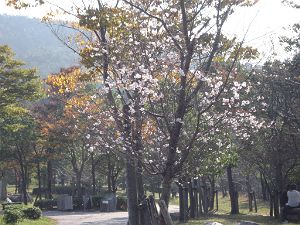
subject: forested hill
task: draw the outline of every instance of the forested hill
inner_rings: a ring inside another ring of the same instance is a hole
[[[25,62],[27,67],[36,67],[38,70],[41,77],[45,77],[48,73],[58,72],[60,68],[74,65],[78,62],[76,55],[59,41],[45,24],[41,23],[38,19],[34,19],[18,16],[14,16],[0,15],[0,45],[6,44],[10,46],[16,54],[16,58],[17,58]]]

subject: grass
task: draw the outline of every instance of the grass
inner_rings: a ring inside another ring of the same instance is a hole
[[[229,198],[219,198],[219,210],[216,212],[207,216],[203,216],[200,218],[195,220],[191,220],[184,225],[203,225],[208,222],[218,222],[224,225],[233,225],[241,221],[252,221],[257,223],[261,225],[280,225],[281,223],[277,220],[268,216],[269,212],[268,202],[258,201],[257,207],[258,205],[258,213],[249,212],[248,207],[248,199],[244,196],[240,196],[239,200],[239,204],[240,214],[238,215],[230,215],[230,202]],[[36,220],[25,220],[17,224],[20,225],[54,225],[57,223],[53,220],[45,217],[40,218],[42,219]],[[178,197],[174,198],[170,198],[170,205],[178,205],[179,201]],[[126,192],[122,191],[118,191],[117,194],[120,196],[126,197]],[[1,215],[1,209],[0,211],[0,225],[4,225],[3,218]],[[289,223],[289,225],[295,225],[298,223]],[[158,193],[155,194],[156,199],[158,199]],[[148,196],[152,193],[147,193]],[[11,186],[11,191],[13,188]],[[179,224],[178,222],[174,224]]]
[[[49,218],[45,217],[41,217],[40,219],[36,220],[32,220],[26,219],[19,223],[17,224],[20,225],[56,225],[57,223],[53,220]],[[8,225],[6,224],[5,224],[3,220],[3,216],[0,216],[0,225]]]
[[[268,216],[269,210],[268,203],[262,201],[258,201],[258,213],[249,212],[248,207],[248,202],[246,197],[242,196],[241,195],[239,204],[240,210],[240,215],[230,215],[230,203],[229,198],[219,198],[219,210],[213,214],[208,216],[204,216],[196,220],[191,220],[185,225],[203,225],[208,222],[217,222],[221,223],[225,225],[233,225],[239,222],[244,221],[252,221],[257,223],[261,225],[277,225],[282,224],[277,220]],[[289,225],[296,225],[296,223],[289,223]]]

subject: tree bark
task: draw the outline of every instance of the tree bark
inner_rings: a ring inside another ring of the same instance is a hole
[[[252,212],[253,210],[253,203],[252,205],[253,199],[252,192],[250,182],[250,178],[249,174],[247,174],[246,179],[246,185],[248,197],[248,201],[249,211]]]
[[[48,160],[47,165],[47,198],[52,199],[52,161],[50,160]]]
[[[273,217],[274,213],[274,197],[272,193],[270,193],[270,209],[269,216],[272,217]]]
[[[209,209],[212,210],[214,209],[215,195],[215,178],[213,174],[212,176],[209,180],[211,189],[210,187],[210,196]]]
[[[176,183],[178,187],[179,197],[179,221],[181,222],[185,222],[184,219],[185,219],[184,212],[184,204],[183,191],[183,187],[181,183]]]
[[[194,196],[193,187],[192,179],[189,179],[189,192],[190,208],[190,216],[191,218],[195,218],[195,200]]]
[[[138,196],[140,200],[143,199],[145,193],[144,189],[143,180],[143,174],[142,176],[143,170],[142,165],[139,161],[137,164],[137,184],[138,192]]]
[[[41,184],[41,171],[40,164],[38,161],[37,166],[37,171],[38,185],[39,193],[38,191],[38,196],[37,196],[40,200],[42,199],[42,195],[41,193],[42,189]]]
[[[127,193],[128,215],[129,221],[129,225],[139,225],[138,203],[137,194],[137,189],[136,172],[135,168],[134,161],[130,159],[130,156],[127,156],[126,169],[126,177],[127,189],[126,187]]]
[[[7,196],[7,184],[6,180],[5,173],[6,172],[2,171],[0,177],[0,200],[6,200]]]
[[[76,171],[75,173],[76,179],[76,185],[77,195],[78,197],[82,197],[83,195],[81,181],[82,173],[80,171]]]
[[[107,178],[108,192],[112,192],[111,180],[112,174],[111,162],[109,154],[107,154]]]
[[[184,211],[183,209],[184,215],[184,222],[187,222],[188,220],[188,213],[189,209],[188,204],[188,194],[189,190],[187,182],[185,181],[183,185],[183,195]]]
[[[163,176],[162,187],[162,191],[160,199],[165,201],[165,202],[168,208],[170,197],[171,187],[172,179],[170,174],[168,173],[169,174],[165,174],[164,178]]]
[[[96,193],[96,179],[95,168],[94,153],[91,153],[91,162],[92,166],[91,164],[92,181],[92,190],[94,196]]]
[[[22,175],[21,181],[22,179],[21,183],[21,187],[23,198],[23,202],[26,206],[28,204],[27,193],[27,170],[25,166],[24,167],[23,163],[21,163],[21,177]]]
[[[126,189],[127,193],[127,197],[128,215],[129,225],[139,225],[138,199],[137,195],[138,193],[137,188],[136,169],[135,160],[131,158],[130,154],[133,150],[131,146],[129,145],[131,137],[131,127],[129,115],[129,106],[124,104],[123,108],[124,118],[125,116],[124,123],[124,131],[125,147],[128,153],[126,156],[126,183],[127,187]]]
[[[232,166],[230,165],[228,166],[227,167],[227,172],[228,180],[229,190],[231,205],[231,214],[239,214],[238,196],[238,192],[236,190],[235,184],[234,184],[232,176]]]
[[[14,168],[15,178],[15,193],[16,195],[19,191],[20,183],[19,179],[20,181],[19,177],[19,173],[18,175],[17,169]]]
[[[278,219],[280,218],[279,203],[279,195],[278,191],[275,191],[274,196],[274,203],[273,201],[274,205],[274,216],[277,220]]]
[[[262,194],[262,198],[265,202],[266,201],[268,200],[267,193],[267,188],[265,183],[265,179],[264,181],[263,176],[261,172],[260,173],[260,178],[261,184]]]
[[[199,201],[198,194],[198,181],[197,179],[193,179],[193,185],[194,201],[195,207],[194,212],[195,210],[195,216],[196,218],[199,217],[199,203],[198,199]]]

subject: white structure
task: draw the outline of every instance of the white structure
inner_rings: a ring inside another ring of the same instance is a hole
[[[73,210],[73,201],[72,196],[66,195],[60,195],[57,200],[57,206],[58,210]]]

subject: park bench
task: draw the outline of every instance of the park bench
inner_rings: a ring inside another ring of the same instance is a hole
[[[300,221],[300,208],[295,208],[293,209],[289,209],[287,215],[287,219],[293,221]]]

